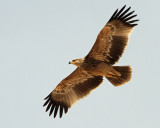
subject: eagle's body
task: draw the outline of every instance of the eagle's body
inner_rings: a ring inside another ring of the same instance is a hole
[[[101,60],[97,60],[93,58],[86,57],[85,59],[77,59],[69,63],[72,64],[73,64],[80,68],[88,73],[95,75],[106,76],[110,77],[111,75],[111,77],[114,76],[118,76],[122,75],[111,66],[108,64],[107,63],[107,62]]]
[[[117,9],[108,22],[101,31],[97,37],[97,39],[91,50],[86,57],[79,59],[75,59],[68,63],[73,64],[77,66],[77,69],[59,83],[55,89],[44,99],[47,100],[44,105],[45,106],[47,105],[46,111],[50,110],[50,115],[54,112],[54,117],[56,117],[58,109],[59,109],[60,113],[60,117],[62,117],[63,111],[66,113],[70,107],[80,99],[86,96],[94,89],[100,85],[103,81],[103,77],[105,77],[115,86],[119,86],[129,81],[131,77],[131,67],[129,66],[113,66],[119,59],[121,57],[128,42],[129,36],[134,26],[138,25],[133,23],[139,20],[129,20],[136,16],[137,15],[131,15],[135,12],[133,11],[129,13],[130,7],[124,11],[125,7],[125,5],[119,12],[118,9]]]

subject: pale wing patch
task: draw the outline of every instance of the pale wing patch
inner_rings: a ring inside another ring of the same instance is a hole
[[[111,36],[113,32],[112,32],[110,27],[106,26],[107,27],[104,27],[98,35],[96,41],[88,55],[91,59],[92,57],[97,60],[106,60],[106,56],[108,56],[109,50],[111,48],[112,44],[112,36]]]

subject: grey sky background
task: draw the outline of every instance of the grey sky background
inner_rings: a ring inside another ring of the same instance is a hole
[[[1,119],[0,128],[47,128],[51,127],[58,128],[66,127],[75,128],[101,128],[160,128],[160,84],[159,80],[160,64],[160,40],[159,36],[160,32],[159,26],[160,20],[160,2],[157,0],[148,1],[132,0],[115,1],[103,0],[61,0],[57,1],[53,0],[0,0],[0,121]],[[76,103],[62,119],[49,117],[42,106],[44,102],[43,98],[47,96],[56,86],[59,82],[73,71],[76,67],[72,65],[68,65],[68,62],[73,59],[83,57],[88,53],[94,43],[99,32],[103,27],[116,9],[126,5],[136,11],[137,17],[140,21],[138,27],[137,25],[131,35],[130,41],[122,57],[117,65],[131,65],[133,69],[133,76],[130,82],[120,87],[115,87],[105,79],[103,84],[93,92],[86,98]]]

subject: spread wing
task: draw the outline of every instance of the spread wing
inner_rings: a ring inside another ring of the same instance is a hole
[[[103,77],[101,76],[95,76],[91,74],[89,74],[81,69],[82,68],[77,68],[76,70],[63,80],[59,83],[55,89],[45,98],[46,102],[44,104],[45,107],[47,105],[46,111],[50,111],[49,115],[51,115],[54,111],[54,118],[56,117],[58,109],[59,109],[60,118],[62,117],[63,111],[66,113],[67,113],[68,109],[69,108],[77,101],[82,98],[88,95],[90,92],[101,84],[103,80]]]
[[[131,15],[135,12],[133,11],[129,12],[129,11],[131,7],[130,7],[125,10],[126,5],[123,8],[118,11],[118,9],[116,10],[108,22],[104,27],[99,34],[95,43],[91,50],[87,56],[90,57],[92,57],[99,60],[105,61],[112,65],[116,63],[122,55],[123,52],[128,42],[129,36],[133,28],[133,27],[137,25],[135,22],[139,20],[131,20],[138,15]]]

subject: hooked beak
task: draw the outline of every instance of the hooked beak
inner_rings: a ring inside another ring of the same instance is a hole
[[[70,60],[69,63],[70,64],[71,64]]]

